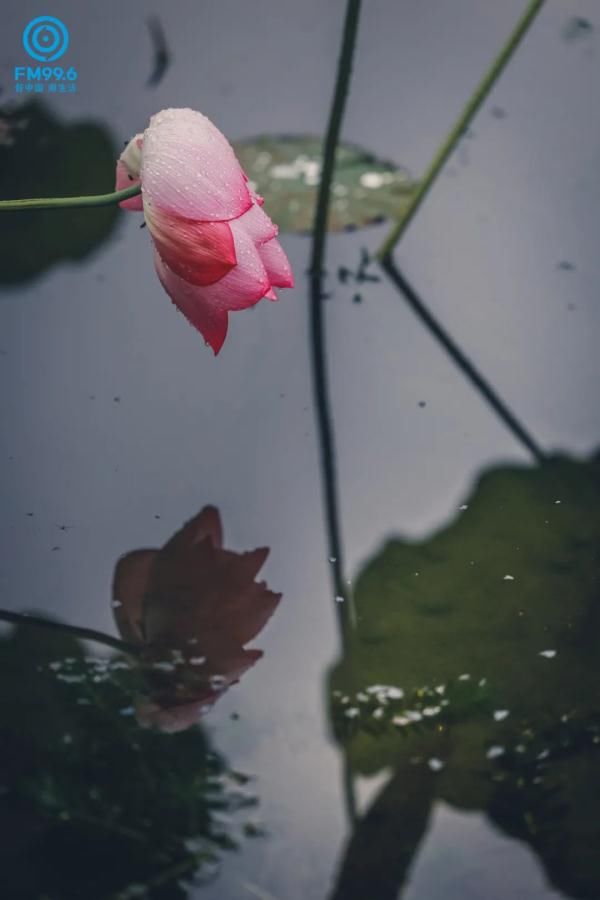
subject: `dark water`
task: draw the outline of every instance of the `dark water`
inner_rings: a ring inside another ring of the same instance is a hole
[[[230,598],[220,624],[177,617],[178,638],[196,641],[211,671],[243,675],[195,727],[171,734],[139,726],[141,696],[165,707],[199,697],[195,669],[146,656],[133,669],[119,651],[39,628],[2,626],[2,896],[20,898],[194,897],[273,900],[600,897],[598,586],[599,491],[598,326],[600,155],[598,19],[595,3],[550,1],[401,244],[396,260],[415,291],[520,421],[541,452],[536,456],[506,427],[386,278],[362,288],[362,302],[333,276],[340,266],[356,269],[362,247],[377,248],[386,226],[329,239],[325,309],[345,573],[354,599],[356,628],[341,642],[322,501],[319,442],[311,386],[307,269],[310,239],[283,235],[298,282],[279,302],[231,316],[228,341],[217,360],[169,304],[153,273],[148,237],[135,217],[108,210],[45,218],[2,213],[0,344],[2,606],[117,635],[115,621],[151,584],[160,630],[161,596],[183,604],[190,585]],[[110,190],[117,149],[161,107],[190,105],[208,114],[232,138],[267,133],[321,133],[327,116],[344,4],[311,2],[109,3],[6,4],[0,43],[1,100],[15,102],[13,67],[24,63],[20,32],[31,17],[45,12],[63,18],[71,30],[70,62],[80,71],[77,94],[40,98],[0,148],[2,196]],[[521,3],[371,1],[363,11],[344,137],[419,173],[523,8]],[[195,557],[198,521],[169,552],[130,556],[113,594],[125,607],[110,607],[115,566],[124,554],[161,547],[208,504],[218,508],[228,554],[216,583],[215,560]],[[255,590],[240,553],[270,547],[259,576],[282,597],[273,614],[263,596],[263,623],[235,604]],[[172,59],[159,85],[147,86],[153,65],[146,15],[159,15]]]

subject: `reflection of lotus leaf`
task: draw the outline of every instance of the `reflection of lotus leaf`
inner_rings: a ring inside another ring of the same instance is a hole
[[[277,137],[264,135],[254,139],[239,141],[233,147],[256,191],[264,197],[266,210],[282,231],[306,233],[312,230],[321,165],[322,143],[320,138],[308,136],[285,136]],[[370,153],[354,145],[340,144],[337,149],[329,219],[329,230],[336,231],[360,228],[400,214],[414,193],[416,185],[406,170],[391,163],[378,160]]]
[[[355,698],[373,685],[401,686],[410,698],[423,686],[444,686],[485,681],[488,707],[468,703],[453,711],[451,700],[427,729],[411,733],[410,727],[382,728],[379,734],[356,726],[350,738],[340,727],[339,708],[333,716],[338,737],[346,742],[351,767],[368,774],[389,766],[405,774],[417,763],[437,770],[434,794],[457,806],[486,810],[505,830],[528,841],[540,855],[554,882],[576,897],[600,897],[600,866],[596,852],[600,834],[594,798],[600,793],[600,659],[598,652],[600,616],[598,549],[600,545],[600,459],[584,464],[557,458],[536,468],[508,467],[485,473],[455,521],[421,544],[392,538],[356,580],[357,627],[330,681],[338,696]]]
[[[137,727],[130,703],[138,675],[123,657],[88,658],[77,640],[38,628],[22,627],[0,642],[0,701],[3,711],[0,726],[0,761],[3,789],[0,800],[2,896],[27,899],[45,896],[71,900],[134,896],[157,897],[181,900],[189,895],[183,881],[213,875],[222,851],[235,848],[243,833],[243,819],[235,814],[256,803],[245,787],[248,778],[230,770],[199,727],[182,734],[167,736]]]
[[[0,112],[0,197],[7,199],[33,197],[77,196],[109,192],[114,189],[114,162],[116,154],[110,135],[103,126],[90,122],[61,123],[40,103],[32,102],[15,109]],[[118,206],[112,205],[93,209],[41,210],[0,212],[0,284],[11,284],[28,281],[61,260],[82,260],[110,236],[119,214]]]

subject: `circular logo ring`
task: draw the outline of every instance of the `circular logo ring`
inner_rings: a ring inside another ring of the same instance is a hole
[[[40,16],[29,22],[23,33],[23,45],[26,51],[32,58],[42,62],[49,62],[59,59],[66,51],[69,45],[69,32],[63,22],[54,16]]]

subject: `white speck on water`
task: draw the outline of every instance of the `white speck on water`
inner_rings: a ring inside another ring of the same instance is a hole
[[[437,715],[441,712],[441,706],[428,706],[423,708],[423,715],[427,717],[431,717]]]
[[[463,511],[468,509],[468,505],[466,504],[464,504],[459,507],[459,510]]]
[[[515,746],[515,751],[521,754],[526,752],[526,748],[524,744],[519,744]]]
[[[487,679],[485,678],[481,678],[478,683],[479,688],[480,687],[484,687],[487,683]]]
[[[434,688],[435,692],[441,695],[445,694],[445,685],[441,684],[442,685],[439,685]]]
[[[356,694],[356,699],[360,702],[368,702],[369,700],[369,696],[362,692],[360,692]]]
[[[366,688],[367,693],[376,695],[377,699],[380,703],[384,703],[388,700],[398,700],[404,698],[404,693],[403,689],[395,686],[375,684]]]
[[[72,743],[73,739],[72,735],[68,734],[64,734],[62,739],[64,744],[68,745]]]
[[[509,710],[503,709],[493,711],[493,716],[495,721],[502,721],[509,716]]]
[[[557,653],[557,651],[553,649],[549,649],[540,652],[539,655],[546,658],[551,659],[555,657]]]
[[[540,752],[537,756],[538,761],[539,760],[543,760],[549,757],[550,753],[549,749],[544,749],[544,750]]]
[[[332,556],[328,558],[328,561],[331,563],[335,563],[337,560],[337,558]]]
[[[376,709],[375,709],[373,713],[373,718],[377,719],[381,719],[384,715],[384,709],[380,707]]]
[[[168,672],[172,672],[175,670],[175,666],[171,663],[167,662],[156,662],[152,664],[152,668],[156,670]]]
[[[508,574],[504,576],[503,580],[506,581],[511,581],[515,580],[513,575]]]
[[[554,501],[556,505],[560,505],[562,501],[560,500],[556,500]]]
[[[470,680],[471,676],[469,673],[462,673],[458,678],[459,681],[465,681]]]
[[[438,772],[444,768],[445,764],[442,760],[434,757],[429,759],[427,764],[431,771]]]
[[[486,757],[489,759],[493,759],[497,758],[501,756],[505,753],[505,748],[499,745],[493,745],[487,750]]]
[[[349,708],[345,710],[345,715],[350,718],[354,718],[358,716],[359,714],[359,709],[356,707],[349,707]]]
[[[341,603],[345,602],[345,598],[343,596],[339,595],[338,594],[335,598],[335,600],[337,603]]]
[[[202,665],[206,663],[206,657],[200,656],[198,657],[191,657],[190,660],[191,665]]]
[[[392,723],[396,726],[402,727],[407,725],[411,722],[407,717],[403,716],[394,716],[392,719]]]
[[[121,600],[116,599],[111,601],[111,607],[113,608],[117,608],[122,606],[123,604]]]
[[[130,707],[125,707],[119,710],[119,713],[124,716],[129,716],[134,715],[135,711],[133,706],[128,706]]]

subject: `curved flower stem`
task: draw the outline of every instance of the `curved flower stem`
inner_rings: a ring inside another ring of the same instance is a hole
[[[33,616],[0,609],[0,621],[5,621],[14,624],[57,630],[79,639],[91,641],[104,644],[129,655],[139,655],[140,649],[136,646],[128,643],[117,638],[94,629],[76,626],[45,619],[41,617]]]
[[[381,261],[390,256],[394,248],[405,232],[455,147],[507,64],[546,0],[530,0],[528,7],[500,52],[470,98],[456,122],[440,146],[418,186],[410,202],[398,219],[375,256]]]
[[[121,190],[106,194],[86,196],[53,198],[39,198],[8,200],[0,200],[0,210],[53,209],[96,207],[111,205],[133,197],[141,193],[141,184],[137,184]]]

